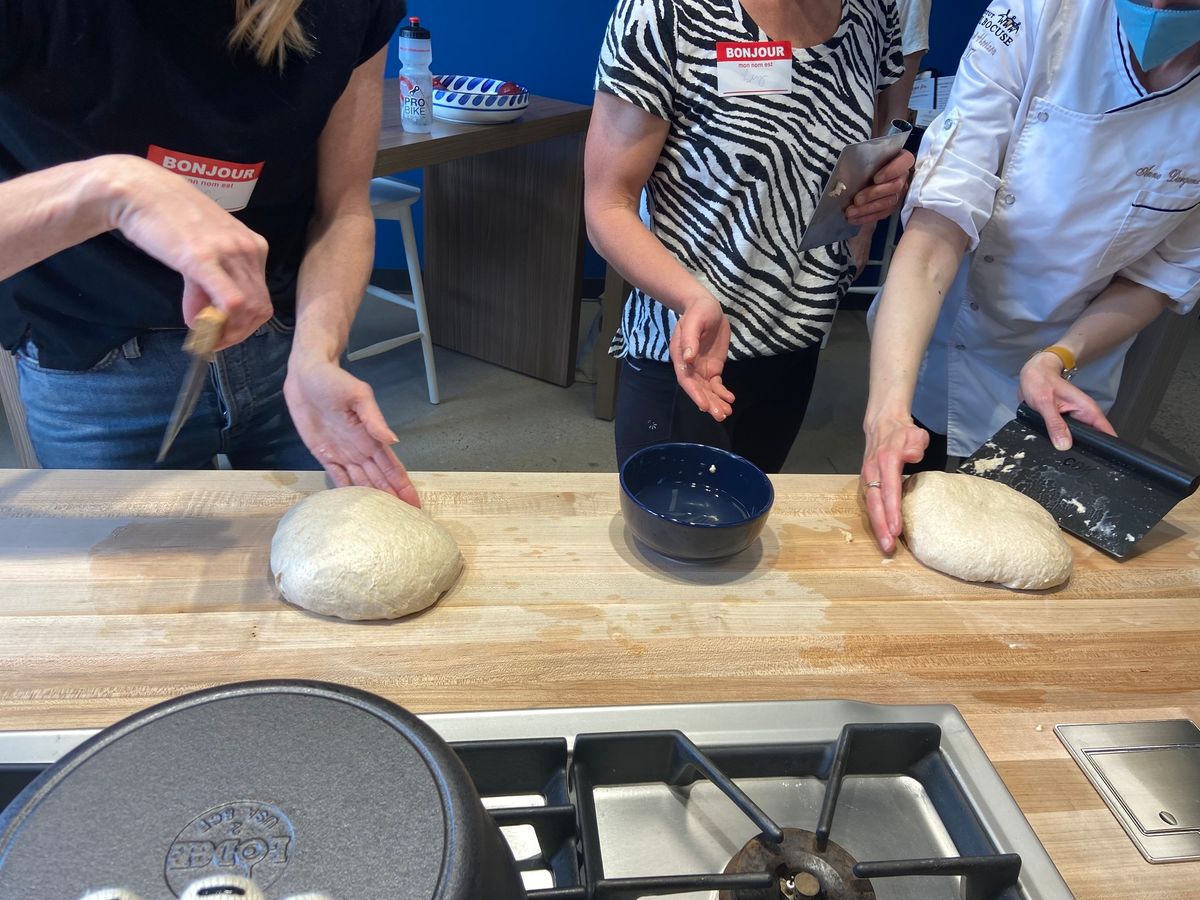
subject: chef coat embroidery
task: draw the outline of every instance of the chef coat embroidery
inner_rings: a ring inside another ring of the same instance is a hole
[[[981,21],[975,34],[988,33],[994,36],[1005,46],[1011,45],[1016,35],[1020,32],[1021,22],[1009,7],[1002,15],[989,7],[983,13]]]
[[[990,6],[983,12],[981,20],[974,33],[967,49],[967,55],[977,50],[984,51],[994,58],[998,51],[997,43],[1011,49],[1015,38],[1021,32],[1022,22],[1009,7],[1002,13]]]
[[[231,212],[245,209],[258,182],[264,163],[240,163],[193,155],[151,144],[147,156],[148,160],[182,176],[225,210]]]
[[[1168,184],[1176,184],[1188,186],[1200,185],[1200,178],[1181,168],[1174,168],[1165,174],[1160,171],[1157,163],[1138,168],[1134,176]]]

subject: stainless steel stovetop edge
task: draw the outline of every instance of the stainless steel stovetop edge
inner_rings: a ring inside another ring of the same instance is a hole
[[[826,741],[836,739],[844,722],[869,724],[931,722],[943,729],[942,752],[969,795],[986,801],[975,809],[996,847],[1022,856],[1021,887],[1030,900],[1075,900],[1072,893],[957,708],[952,705],[883,705],[850,700],[799,700],[554,708],[422,714],[421,718],[449,742],[562,737],[572,746],[576,735],[615,731],[680,730],[699,746]],[[0,732],[0,765],[45,765],[53,762],[92,735],[96,730]]]
[[[975,811],[995,846],[1020,855],[1022,859],[1020,882],[1022,889],[1034,900],[1073,900],[1074,896],[998,772],[956,708],[950,707],[954,712],[953,722],[956,732],[948,731],[946,722],[941,723],[944,738],[942,750],[951,768],[970,796],[985,796],[991,801],[986,806],[976,806]],[[1003,802],[993,802],[1002,796]]]
[[[98,733],[100,729],[62,729],[51,730],[0,731],[0,769],[18,767],[44,766],[53,763],[89,738]]]
[[[837,737],[842,722],[880,723],[887,722],[934,722],[948,731],[942,720],[948,715],[966,727],[955,707],[948,705],[889,706],[844,700],[810,700],[802,701],[766,701],[490,710],[422,714],[418,716],[449,742],[563,737],[571,748],[577,735],[615,731],[680,730],[696,743],[711,745],[783,742],[827,741]],[[101,729],[0,731],[0,765],[46,765],[54,762]]]
[[[615,707],[594,707],[435,714],[421,716],[445,738],[451,741],[545,737],[565,737],[570,745],[577,734],[637,730],[680,730],[698,745],[805,742],[835,740],[845,722],[865,724],[931,722],[943,729],[942,752],[969,796],[986,798],[987,804],[975,810],[995,846],[1022,856],[1021,888],[1031,900],[1075,900],[1072,893],[958,709],[952,705],[882,705],[850,700],[802,700],[792,701],[723,702]]]

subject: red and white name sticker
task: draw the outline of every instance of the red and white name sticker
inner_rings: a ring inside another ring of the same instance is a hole
[[[152,162],[184,177],[228,212],[243,210],[248,204],[265,163],[240,163],[198,156],[168,149],[155,145],[150,145],[147,158]]]
[[[790,41],[775,42],[717,42],[717,56],[718,92],[723,96],[780,94],[790,93],[792,86],[792,46]]]

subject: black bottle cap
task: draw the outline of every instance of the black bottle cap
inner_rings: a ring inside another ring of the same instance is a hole
[[[407,24],[400,29],[400,35],[405,38],[416,40],[430,40],[431,36],[429,31],[420,25],[420,21],[419,17],[410,17]]]

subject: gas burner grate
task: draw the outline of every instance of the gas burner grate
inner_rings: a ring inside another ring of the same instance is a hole
[[[568,750],[565,738],[548,739],[480,741],[453,743],[452,747],[462,761],[491,815],[507,838],[513,829],[531,829],[534,841],[509,839],[520,871],[528,886],[549,879],[553,887],[532,887],[528,895],[539,900],[587,900],[588,894],[581,877],[577,844],[577,817],[568,789]],[[525,852],[516,852],[518,845]]]
[[[703,751],[678,731],[578,735],[570,763],[571,786],[577,812],[583,876],[590,900],[637,900],[644,897],[716,890],[730,899],[769,897],[772,886],[784,897],[778,874],[769,872],[606,878],[593,791],[600,787],[653,783],[683,788],[705,778],[712,783],[759,828],[761,841],[779,843],[784,832],[734,783],[734,779],[769,776],[816,777],[827,783],[815,834],[819,850],[828,845],[843,779],[852,775],[907,775],[922,783],[962,856],[857,863],[852,871],[858,879],[878,879],[919,875],[962,876],[966,900],[1019,900],[1022,896],[1017,882],[1022,862],[1017,854],[999,854],[982,827],[940,751],[941,731],[935,724],[846,724],[836,742],[804,744],[718,746]]]
[[[1020,855],[995,853],[987,856],[947,858],[937,858],[859,863],[854,868],[855,875],[866,880],[891,877],[934,875],[949,876],[964,876],[964,900],[997,900],[1013,896],[1021,868]]]

